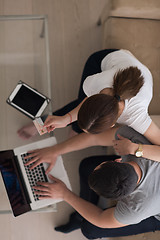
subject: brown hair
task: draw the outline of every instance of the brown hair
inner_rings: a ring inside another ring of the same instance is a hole
[[[123,70],[119,70],[114,76],[113,83],[113,96],[105,94],[96,94],[88,98],[82,105],[78,113],[78,123],[81,129],[94,134],[99,133],[110,128],[114,124],[115,124],[118,118],[118,114],[119,108],[118,101],[128,99],[133,97],[137,94],[144,83],[144,79],[142,75],[140,70],[136,67],[130,67]]]
[[[124,70],[120,70],[114,75],[113,88],[113,94],[116,95],[120,96],[121,100],[129,99],[129,98],[133,97],[137,94],[144,83],[144,79],[142,75],[140,70],[136,67],[129,67]]]

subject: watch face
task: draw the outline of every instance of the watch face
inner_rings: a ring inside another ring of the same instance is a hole
[[[137,157],[141,157],[142,156],[142,152],[141,151],[137,151],[136,154]]]

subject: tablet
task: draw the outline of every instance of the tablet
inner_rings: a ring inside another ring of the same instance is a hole
[[[20,111],[32,119],[34,119],[41,116],[41,115],[49,103],[50,101],[50,99],[36,90],[31,87],[27,84],[21,81],[19,81],[17,85],[10,95],[7,100],[6,100],[8,104]]]

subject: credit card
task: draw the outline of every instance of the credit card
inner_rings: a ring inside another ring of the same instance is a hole
[[[39,117],[34,120],[33,121],[34,124],[39,134],[42,135],[48,132],[46,127],[44,127],[44,124],[41,118]]]

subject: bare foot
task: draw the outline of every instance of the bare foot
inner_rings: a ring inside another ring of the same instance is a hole
[[[33,122],[30,123],[24,126],[17,131],[18,136],[23,139],[26,140],[26,139],[30,139],[30,138],[35,136],[39,133],[38,132]]]

